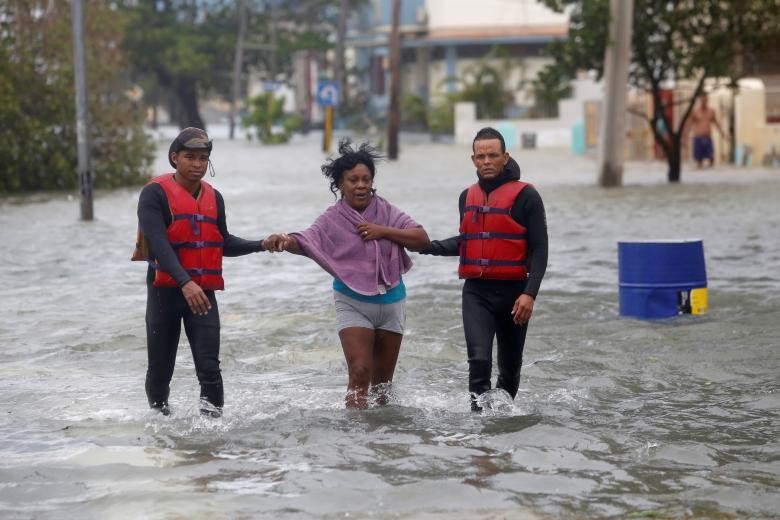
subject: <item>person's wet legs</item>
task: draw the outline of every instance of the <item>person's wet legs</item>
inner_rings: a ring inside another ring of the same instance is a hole
[[[361,327],[347,327],[338,332],[340,338],[348,369],[348,384],[345,402],[347,408],[364,409],[368,407],[368,393],[372,378],[374,366],[374,358],[375,330]]]
[[[175,289],[160,289],[149,287],[148,292],[146,316],[147,347],[148,365],[145,383],[145,389],[150,407],[160,410],[165,416],[170,413],[168,403],[170,384],[173,375],[178,345],[181,329],[181,307],[176,297]]]
[[[527,323],[520,325],[514,323],[509,312],[506,318],[500,318],[497,333],[497,355],[498,375],[496,388],[504,389],[514,400],[519,387],[524,345],[527,331]]]
[[[466,341],[469,369],[469,391],[471,395],[471,407],[473,411],[481,411],[476,398],[491,389],[492,357],[492,350],[495,333],[495,319],[491,303],[481,291],[474,290],[467,281],[463,288],[462,303],[462,311],[464,331]]]
[[[391,389],[391,385],[401,346],[403,335],[399,333],[379,329],[375,331],[375,339],[373,351],[373,369],[371,379],[371,392],[376,394],[376,400],[377,404],[387,404]]]
[[[170,392],[170,383],[174,370],[176,355],[180,334],[181,324],[180,320],[157,323],[147,323],[147,347],[148,365],[145,382],[145,390],[150,407],[158,409],[165,415],[169,414],[168,400]]]
[[[219,360],[220,346],[220,322],[218,306],[213,291],[205,291],[212,307],[206,315],[196,315],[189,312],[185,314],[184,321],[185,331],[190,344],[198,380],[201,388],[200,397],[210,405],[201,405],[201,412],[207,415],[219,416],[224,403],[224,392]]]

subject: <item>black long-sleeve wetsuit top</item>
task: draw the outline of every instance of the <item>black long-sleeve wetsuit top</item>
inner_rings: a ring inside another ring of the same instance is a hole
[[[529,184],[520,193],[513,204],[509,214],[515,221],[527,229],[527,264],[529,275],[523,293],[536,298],[547,266],[548,256],[548,238],[545,209],[541,197],[536,189]],[[480,178],[478,182],[483,189],[488,193],[507,182],[520,179],[520,169],[516,162],[510,158],[503,172],[490,182]],[[460,235],[457,235],[443,240],[432,240],[430,246],[421,253],[439,256],[459,256]],[[467,189],[461,193],[459,200],[460,222],[464,217]]]
[[[168,240],[167,233],[167,228],[171,225],[172,219],[170,208],[163,188],[158,183],[150,183],[144,187],[140,193],[137,212],[140,227],[148,242],[151,257],[158,261],[161,269],[171,275],[180,287],[190,281],[191,277],[181,265],[176,253]],[[262,241],[256,240],[248,240],[229,234],[226,223],[225,208],[224,200],[220,193],[215,189],[217,208],[218,228],[224,239],[223,250],[223,256],[232,257],[245,255],[250,253],[262,251]],[[150,266],[147,275],[147,282],[151,283],[155,276],[155,270]]]

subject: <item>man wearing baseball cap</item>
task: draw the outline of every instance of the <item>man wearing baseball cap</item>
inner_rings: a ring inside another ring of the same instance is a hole
[[[139,238],[133,260],[148,260],[146,318],[148,365],[145,387],[150,406],[166,415],[170,414],[168,399],[182,323],[189,341],[200,386],[200,412],[206,416],[220,417],[224,403],[222,378],[219,366],[220,322],[215,291],[224,289],[222,274],[222,257],[244,255],[263,250],[262,241],[250,241],[229,234],[226,224],[225,205],[221,194],[203,179],[210,166],[210,157],[213,145],[206,132],[200,128],[189,127],[182,130],[170,145],[168,158],[175,171],[153,178],[142,190],[138,201]]]

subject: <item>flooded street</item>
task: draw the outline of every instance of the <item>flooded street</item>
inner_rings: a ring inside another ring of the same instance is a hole
[[[96,194],[94,223],[78,221],[79,200],[60,195],[1,201],[0,344],[0,517],[5,519],[106,518],[190,519],[195,518],[394,518],[455,519],[635,517],[688,518],[778,518],[780,497],[780,171],[718,169],[702,172],[684,170],[682,186],[665,183],[665,164],[628,164],[624,188],[607,190],[595,187],[595,162],[561,152],[515,151],[524,179],[538,187],[547,208],[551,257],[528,332],[520,390],[512,412],[485,416],[469,412],[465,345],[461,323],[457,259],[410,254],[416,266],[407,275],[407,329],[396,373],[394,404],[361,412],[344,410],[346,367],[336,332],[330,277],[306,257],[263,253],[224,260],[226,291],[218,295],[222,325],[222,366],[226,405],[223,419],[205,419],[197,412],[198,387],[186,338],[182,336],[171,392],[171,418],[150,412],[143,389],[146,366],[144,264],[129,262],[135,239],[138,188]],[[247,239],[304,228],[334,200],[319,169],[324,157],[316,135],[282,147],[216,140],[212,157],[217,174],[211,181],[225,198],[229,231]],[[617,241],[633,239],[703,239],[709,287],[709,314],[656,321],[629,320],[618,315]],[[378,164],[377,191],[425,226],[431,238],[445,238],[458,232],[457,195],[475,179],[467,148],[452,145],[402,143],[400,162]],[[155,171],[169,171],[162,142]]]

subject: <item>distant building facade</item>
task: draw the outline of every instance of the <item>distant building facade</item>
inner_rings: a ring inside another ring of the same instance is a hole
[[[418,95],[427,102],[435,102],[439,97],[458,90],[457,79],[478,60],[485,57],[497,45],[510,56],[515,66],[505,84],[515,86],[515,102],[519,105],[531,103],[522,85],[535,78],[537,74],[550,60],[545,54],[545,46],[556,38],[566,38],[569,16],[552,11],[535,0],[403,0],[400,24],[402,55],[401,59],[402,93]],[[391,28],[392,0],[372,0],[352,17],[348,32],[347,45],[352,63],[361,73],[355,89],[369,96],[371,103],[381,109],[386,105],[390,80],[388,38]]]

